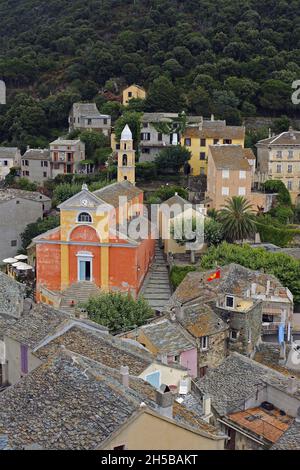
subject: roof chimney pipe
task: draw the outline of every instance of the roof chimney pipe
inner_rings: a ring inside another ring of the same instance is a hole
[[[288,393],[293,394],[295,394],[298,390],[298,382],[296,378],[297,377],[292,376],[289,378],[288,385]]]
[[[121,366],[120,371],[122,383],[123,386],[127,388],[129,387],[129,370],[128,366]]]
[[[166,385],[162,385],[160,389],[156,391],[156,402],[158,409],[159,414],[163,416],[171,419],[173,418],[173,414],[174,396],[170,390]]]

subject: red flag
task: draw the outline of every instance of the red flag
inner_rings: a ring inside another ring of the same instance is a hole
[[[221,273],[220,268],[219,270],[215,272],[212,276],[207,279],[208,282],[211,282],[217,279],[220,279],[221,277]]]

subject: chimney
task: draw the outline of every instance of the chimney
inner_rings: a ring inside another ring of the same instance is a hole
[[[256,283],[252,283],[251,286],[251,295],[255,295],[256,293],[256,287],[257,287]]]
[[[288,381],[288,390],[287,390],[289,394],[295,394],[298,390],[298,382],[296,378],[297,377],[291,376]]]
[[[27,146],[27,150],[30,150],[30,146],[28,144]]]
[[[267,282],[266,292],[266,296],[268,296],[270,292],[271,283],[269,279]]]
[[[297,416],[295,420],[296,423],[299,424],[300,424],[300,407],[299,407],[297,412]]]
[[[204,416],[201,418],[203,419],[207,422],[209,422],[210,418],[212,417],[211,408],[211,397],[207,394],[206,393],[203,397],[203,410]]]
[[[272,136],[272,131],[270,127],[269,129],[269,138],[273,137]]]
[[[122,385],[127,388],[129,387],[129,370],[128,366],[121,366],[120,371],[121,378],[122,382]]]
[[[177,306],[179,307],[175,307],[174,309],[177,321],[181,322],[184,318],[184,310],[182,306]]]
[[[174,396],[167,386],[163,385],[159,388],[161,389],[156,391],[156,402],[158,409],[159,414],[165,417],[172,419],[173,417],[173,412]]]
[[[214,121],[215,120],[214,115],[215,114],[211,114],[211,121]]]

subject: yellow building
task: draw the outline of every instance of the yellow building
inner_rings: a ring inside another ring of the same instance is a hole
[[[123,105],[126,106],[128,105],[130,100],[133,99],[145,99],[146,97],[146,93],[145,89],[137,85],[133,84],[123,90]]]
[[[135,185],[135,151],[133,148],[133,140],[131,131],[128,125],[126,125],[122,132],[120,142],[120,150],[118,150],[118,182],[120,183],[126,181],[128,181],[134,185]]]
[[[240,145],[244,148],[245,136],[245,127],[241,126],[227,126],[225,121],[215,121],[212,115],[211,121],[203,121],[200,125],[187,127],[181,139],[181,145],[185,146],[191,151],[192,155],[191,159],[189,163],[191,167],[191,175],[196,176],[207,174],[207,162],[209,145],[226,144]]]

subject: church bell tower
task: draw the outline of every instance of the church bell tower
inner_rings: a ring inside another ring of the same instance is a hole
[[[118,182],[128,181],[134,185],[135,185],[135,151],[133,148],[133,142],[132,133],[127,123],[122,132],[120,142],[120,149],[118,152]]]

